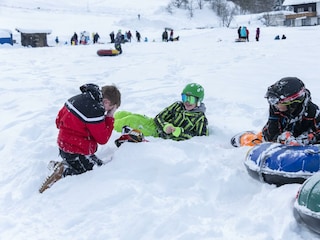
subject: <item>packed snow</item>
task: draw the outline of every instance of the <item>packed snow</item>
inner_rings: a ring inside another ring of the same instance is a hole
[[[1,153],[0,184],[0,239],[31,240],[87,239],[98,240],[112,239],[131,240],[169,239],[278,240],[282,239],[299,240],[316,239],[320,237],[297,223],[292,213],[294,200],[300,185],[294,184],[277,187],[256,181],[248,175],[243,162],[249,147],[233,148],[229,139],[235,134],[245,130],[259,131],[265,123],[268,115],[268,104],[264,97],[267,87],[283,77],[295,76],[303,80],[312,94],[314,102],[320,104],[320,87],[319,80],[320,70],[318,66],[320,34],[319,26],[294,28],[278,27],[265,27],[252,15],[235,18],[229,29],[221,27],[221,23],[211,10],[196,11],[194,18],[189,18],[186,12],[175,10],[172,15],[165,11],[166,1],[154,0],[94,1],[90,0],[67,3],[63,0],[49,1],[41,0],[35,1],[3,0],[0,4],[0,27],[12,31],[17,44],[0,46],[1,97],[0,144]],[[179,99],[185,84],[196,82],[204,86],[210,137],[195,137],[187,141],[178,142],[148,137],[149,142],[139,143],[127,143],[118,148],[113,143],[121,134],[114,131],[109,143],[100,146],[97,155],[105,161],[112,161],[87,173],[62,179],[42,194],[37,191],[49,172],[47,165],[50,160],[59,160],[56,140],[58,131],[55,126],[56,115],[67,99],[81,92],[78,87],[85,83],[94,83],[99,85],[116,84],[122,93],[122,103],[119,109],[152,116]],[[135,38],[122,46],[123,54],[115,57],[98,57],[97,50],[114,48],[109,39],[109,32],[119,30],[135,33],[137,29],[148,42],[137,42]],[[14,28],[53,30],[47,39],[50,47],[38,48],[21,47],[19,34]],[[99,45],[71,46],[70,39],[74,32],[85,31],[100,33]],[[180,42],[161,42],[161,35],[165,27],[173,27],[175,36],[180,36]],[[250,32],[250,42],[236,43],[237,27],[246,25]],[[259,26],[261,31],[260,42],[255,41],[255,30]],[[274,40],[275,35],[287,35],[287,40]],[[58,45],[54,42],[57,35],[60,41]]]

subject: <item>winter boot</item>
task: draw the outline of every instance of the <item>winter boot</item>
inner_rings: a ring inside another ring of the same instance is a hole
[[[63,177],[64,167],[63,163],[61,162],[55,162],[54,168],[52,174],[48,176],[44,182],[43,183],[39,190],[40,193],[42,193],[47,189],[51,187],[52,185]]]
[[[246,131],[238,134],[231,138],[231,142],[232,146],[236,147],[247,146],[254,146],[259,144],[262,143],[262,132],[256,133],[252,131]]]

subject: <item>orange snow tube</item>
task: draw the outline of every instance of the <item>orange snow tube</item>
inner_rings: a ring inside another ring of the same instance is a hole
[[[119,55],[119,51],[118,51],[114,49],[101,49],[97,51],[97,55],[100,56],[115,56]]]

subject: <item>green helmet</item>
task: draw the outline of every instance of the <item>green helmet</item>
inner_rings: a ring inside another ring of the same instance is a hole
[[[198,98],[199,102],[202,102],[204,98],[204,89],[200,84],[194,83],[189,83],[191,84],[187,84],[183,90],[182,93],[183,94],[194,96]]]

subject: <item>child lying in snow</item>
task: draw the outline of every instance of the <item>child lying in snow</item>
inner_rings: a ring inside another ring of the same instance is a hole
[[[207,129],[208,122],[205,113],[206,109],[204,103],[202,103],[204,96],[204,90],[202,86],[196,83],[191,83],[186,85],[182,92],[182,101],[178,101],[161,111],[154,119],[144,115],[132,113],[125,111],[119,111],[114,115],[115,120],[114,127],[115,131],[121,132],[123,126],[128,126],[131,128],[140,130],[144,136],[160,137],[166,139],[171,139],[179,141],[189,139],[194,136],[208,136],[208,127]]]

